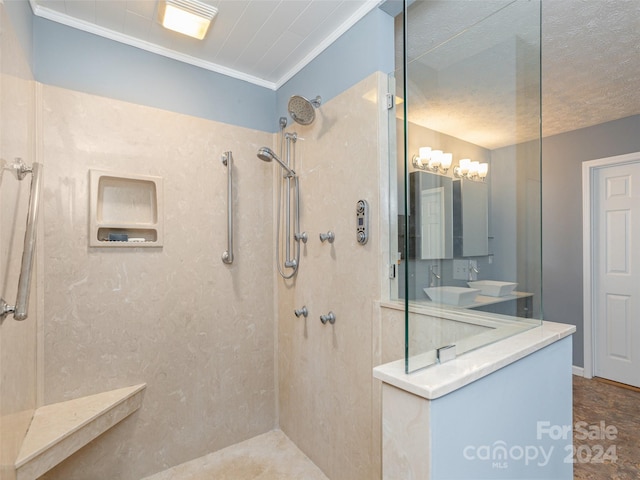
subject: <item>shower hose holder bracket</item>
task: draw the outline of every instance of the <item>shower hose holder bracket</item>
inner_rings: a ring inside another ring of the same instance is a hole
[[[15,313],[15,306],[12,306],[6,303],[5,299],[0,298],[0,322],[8,315]]]

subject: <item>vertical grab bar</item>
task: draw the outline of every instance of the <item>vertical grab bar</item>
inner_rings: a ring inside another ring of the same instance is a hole
[[[227,250],[223,252],[222,257],[223,264],[232,264],[234,259],[233,250],[233,201],[232,178],[232,173],[233,159],[231,151],[227,151],[222,156],[222,162],[227,168],[228,173],[227,178],[227,232],[228,246]]]
[[[39,163],[33,162],[31,169],[21,164],[17,167],[18,173],[18,177],[21,181],[27,173],[31,172],[32,176],[29,199],[29,203],[24,241],[24,245],[15,306],[11,306],[5,303],[4,299],[0,299],[0,319],[4,319],[7,314],[13,314],[15,320],[25,320],[28,316],[28,308],[33,260],[36,238],[41,178],[42,167]]]

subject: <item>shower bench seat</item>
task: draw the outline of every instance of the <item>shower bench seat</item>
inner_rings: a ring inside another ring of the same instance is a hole
[[[34,412],[32,420],[15,463],[15,480],[35,480],[94,439],[140,408],[146,384],[132,386],[44,406],[39,408]]]

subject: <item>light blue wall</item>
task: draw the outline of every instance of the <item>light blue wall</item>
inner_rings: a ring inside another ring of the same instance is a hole
[[[542,206],[543,300],[544,316],[546,320],[576,325],[577,330],[574,336],[573,365],[584,366],[583,308],[582,195],[581,175],[583,162],[596,159],[636,152],[640,151],[640,114],[625,118],[549,137],[543,138],[542,173]]]
[[[325,103],[376,71],[391,73],[394,68],[394,18],[376,7],[333,43],[297,74],[278,89],[277,96],[277,117],[287,116],[287,103],[291,95],[298,94],[310,99],[320,95]]]
[[[275,112],[275,93],[269,89],[190,65],[37,17],[34,21],[35,39],[34,73],[36,80],[42,83],[181,113],[269,132]]]
[[[24,0],[9,0],[4,2],[5,9],[11,21],[11,23],[21,44],[27,60],[32,67],[33,65],[33,16],[28,1]]]
[[[493,270],[494,277],[489,278],[517,280],[517,252],[518,243],[513,240],[518,240],[517,223],[517,199],[518,177],[516,157],[516,146],[509,146],[492,151],[490,168],[492,173],[490,180],[490,212],[492,216],[490,220],[490,236],[494,238],[490,240],[491,253],[494,253]]]
[[[572,433],[567,433],[567,438],[554,439],[545,429],[551,426],[572,426],[571,338],[566,338],[465,387],[433,401],[431,413],[432,480],[470,480],[494,479],[515,480],[519,479],[568,480],[573,479],[572,464],[564,462],[566,457],[571,458]],[[507,459],[485,459],[485,453],[500,452],[500,446],[507,446]],[[529,452],[530,462],[520,457],[520,451]],[[550,460],[545,464],[545,454]],[[539,426],[537,422],[548,422]]]
[[[168,110],[268,132],[278,131],[278,118],[287,114],[286,104],[290,95],[296,93],[312,98],[320,94],[326,102],[377,70],[390,71],[393,67],[393,18],[378,9],[374,9],[338,39],[276,92],[266,88],[174,60],[69,27],[38,17],[34,17],[34,73],[36,80],[42,83]]]

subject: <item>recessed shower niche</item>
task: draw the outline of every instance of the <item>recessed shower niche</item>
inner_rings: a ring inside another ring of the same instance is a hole
[[[163,226],[162,177],[94,170],[90,170],[90,200],[89,245],[100,247],[161,247],[163,243]]]

